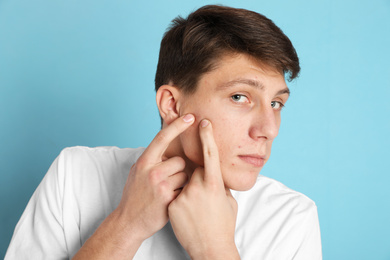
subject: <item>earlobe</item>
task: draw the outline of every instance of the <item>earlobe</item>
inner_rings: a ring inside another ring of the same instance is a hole
[[[162,85],[158,90],[156,94],[156,101],[159,111],[160,115],[165,123],[169,125],[171,122],[180,116],[178,110],[178,102],[177,102],[180,96],[180,90],[173,86],[167,85]]]

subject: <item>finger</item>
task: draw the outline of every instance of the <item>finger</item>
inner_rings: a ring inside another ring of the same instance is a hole
[[[192,173],[188,182],[183,189],[183,192],[186,193],[188,192],[192,194],[198,194],[196,193],[200,191],[203,192],[203,187],[205,183],[204,178],[204,168],[202,167],[197,167]],[[194,196],[197,197],[196,195]]]
[[[204,161],[205,175],[204,177],[206,181],[208,178],[215,178],[223,182],[221,172],[218,148],[216,144],[214,139],[212,127],[211,122],[206,119],[203,119],[200,124],[200,130],[199,128],[200,137],[202,145]]]
[[[203,167],[199,167],[195,169],[192,174],[190,180],[189,185],[192,185],[192,183],[202,183],[204,179],[204,169]]]
[[[172,157],[158,164],[159,165],[155,167],[156,170],[161,173],[160,176],[162,178],[166,178],[179,172],[183,171],[185,167],[185,162],[183,158],[176,156],[174,157]]]
[[[173,192],[179,189],[182,189],[187,182],[188,178],[187,174],[183,172],[180,172],[170,176],[168,179],[170,186]]]
[[[183,132],[195,121],[195,117],[191,114],[187,114],[178,118],[166,127],[161,130],[155,137],[150,144],[143,153],[142,157],[149,162],[155,163],[160,162],[163,154],[169,145],[177,136]]]

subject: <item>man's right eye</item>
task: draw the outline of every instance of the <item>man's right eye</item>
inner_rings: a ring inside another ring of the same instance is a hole
[[[238,94],[234,94],[236,95],[232,95],[231,98],[234,102],[239,103],[249,103],[249,99],[244,95]]]

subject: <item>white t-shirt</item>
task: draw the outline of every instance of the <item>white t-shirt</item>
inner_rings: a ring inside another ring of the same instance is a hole
[[[48,172],[34,193],[17,225],[6,255],[5,259],[71,259],[100,224],[118,205],[131,166],[143,152],[144,148],[132,149],[128,148],[106,147],[91,148],[85,147],[72,147],[63,150],[51,166]],[[302,194],[292,190],[272,179],[259,175],[256,184],[251,190],[243,192],[231,191],[238,204],[238,211],[235,238],[236,244],[242,259],[282,260],[287,259],[302,259],[313,260],[322,259],[320,232],[316,206],[314,202]],[[134,259],[190,259],[175,237],[169,222],[164,228],[142,243]]]

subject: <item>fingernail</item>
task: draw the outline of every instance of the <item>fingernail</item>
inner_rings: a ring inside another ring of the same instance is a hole
[[[205,119],[203,119],[201,123],[201,127],[205,127],[209,125],[209,121]]]
[[[192,122],[194,120],[194,116],[192,114],[188,114],[183,117],[183,121],[187,123]]]

